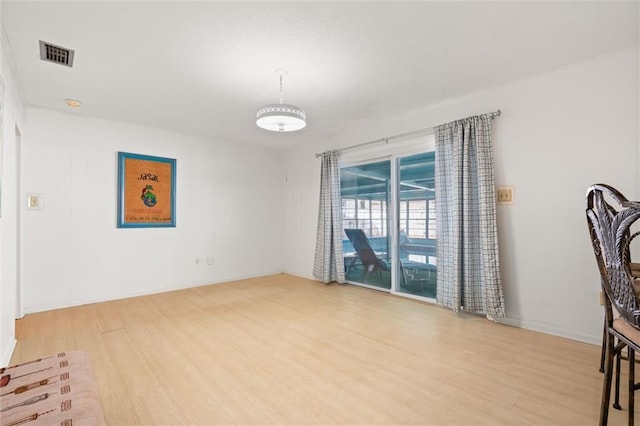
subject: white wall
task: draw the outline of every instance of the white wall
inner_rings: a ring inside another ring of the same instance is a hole
[[[42,194],[43,210],[26,210],[23,215],[23,267],[22,271],[24,307],[26,313],[73,305],[282,272],[282,160],[279,152],[247,146],[235,145],[124,123],[80,117],[72,114],[29,107],[23,135],[23,194],[33,193]],[[133,229],[116,229],[117,150],[177,159],[177,228]],[[215,265],[196,265],[195,257],[213,257]]]
[[[0,26],[0,79],[4,84],[4,97],[0,101],[2,105],[2,135],[0,135],[0,179],[1,193],[0,208],[1,212],[0,225],[0,364],[7,365],[15,344],[16,290],[19,273],[17,248],[19,211],[18,202],[17,185],[19,169],[18,164],[18,149],[16,137],[16,128],[22,120],[22,104],[18,88],[14,80],[14,74],[9,64],[7,44],[4,34]]]
[[[472,115],[502,109],[502,116],[494,120],[494,145],[497,186],[515,186],[515,205],[499,205],[498,212],[501,264],[508,323],[549,333],[595,343],[600,341],[603,311],[599,303],[599,279],[594,257],[587,237],[584,196],[588,185],[598,182],[608,183],[617,187],[630,198],[639,198],[638,170],[639,166],[638,48],[634,47],[473,94],[399,116],[354,123],[349,130],[319,146],[303,146],[286,154],[285,163],[288,179],[285,185],[285,272],[311,278],[315,243],[319,186],[319,159],[314,158],[314,153],[346,146],[435,125]]]

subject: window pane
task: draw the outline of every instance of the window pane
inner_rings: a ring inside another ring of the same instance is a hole
[[[347,198],[343,198],[342,201],[342,208],[345,209],[351,209],[355,210],[356,201],[355,199]]]
[[[429,218],[431,219],[435,219],[436,217],[436,208],[435,201],[434,199],[430,199],[429,201],[428,199]]]
[[[370,221],[368,220],[358,220],[358,224],[357,228],[362,229],[367,236],[371,236],[371,230]]]
[[[436,207],[434,198],[433,199],[428,200],[428,219],[429,217],[428,226],[428,239],[436,239]]]
[[[344,220],[343,218],[343,228],[346,229],[352,229],[357,227],[357,224],[355,220]]]
[[[370,205],[369,200],[364,200],[360,199],[359,201],[358,199],[358,218],[361,219],[369,218],[370,216],[370,209],[369,211]]]
[[[386,236],[386,230],[383,221],[379,220],[374,220],[373,222],[372,220],[372,225],[371,236],[374,237],[382,237]]]
[[[436,221],[434,220],[429,220],[428,223],[428,238],[431,239],[436,239]]]
[[[408,233],[408,237],[412,239],[425,239],[426,237],[426,232],[424,228],[411,228],[410,226]]]
[[[426,200],[413,200],[409,202],[409,218],[426,218]]]
[[[409,222],[409,228],[412,229],[420,229],[424,231],[426,228],[426,222],[425,220],[417,219],[410,219]]]

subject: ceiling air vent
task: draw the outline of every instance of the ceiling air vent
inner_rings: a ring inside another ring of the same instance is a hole
[[[73,50],[54,45],[41,40],[39,41],[40,51],[40,56],[41,60],[58,64],[70,67],[73,67],[74,52]]]

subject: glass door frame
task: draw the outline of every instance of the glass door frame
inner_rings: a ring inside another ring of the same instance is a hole
[[[392,184],[391,199],[392,209],[393,225],[391,228],[392,239],[391,250],[393,262],[392,280],[390,293],[396,295],[412,299],[434,304],[436,303],[436,299],[400,291],[401,266],[399,240],[400,220],[399,214],[400,212],[400,197],[401,193],[400,186],[401,182],[400,175],[400,163],[401,159],[415,155],[431,152],[427,149],[416,149],[418,150],[391,155],[391,186]]]
[[[387,213],[386,222],[388,246],[388,253],[391,265],[390,264],[391,281],[389,289],[356,281],[346,281],[347,283],[374,290],[390,293],[393,289],[394,278],[395,270],[394,253],[392,248],[395,236],[393,229],[393,224],[396,218],[392,218],[393,214],[392,208],[394,187],[394,179],[393,172],[394,162],[392,156],[388,155],[375,157],[369,157],[352,161],[343,161],[339,160],[339,167],[342,173],[343,168],[355,167],[380,162],[389,161],[390,165],[390,172],[388,189],[389,193],[389,200],[387,203]],[[344,230],[344,222],[343,227]]]
[[[400,291],[400,278],[401,280],[399,241],[399,234],[400,220],[399,216],[400,196],[400,174],[399,165],[400,159],[414,155],[429,152],[429,148],[420,147],[413,150],[405,151],[400,154],[392,154],[374,157],[368,157],[350,161],[339,161],[339,169],[356,166],[385,161],[390,161],[390,198],[387,207],[387,219],[391,281],[390,289],[358,282],[354,281],[346,281],[347,283],[370,289],[429,303],[436,303],[435,299],[408,293]]]

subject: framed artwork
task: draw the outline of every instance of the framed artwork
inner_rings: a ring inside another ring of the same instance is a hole
[[[175,205],[176,197],[176,160],[172,159],[122,152],[118,152],[118,185],[117,228],[176,227]]]

